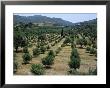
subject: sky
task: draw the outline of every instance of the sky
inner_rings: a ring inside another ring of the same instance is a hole
[[[97,14],[95,13],[36,13],[38,14],[34,13],[18,13],[13,15],[27,16],[31,16],[38,15],[46,16],[51,18],[55,17],[56,18],[62,18],[64,20],[70,21],[70,22],[74,23],[86,21],[90,20],[95,19],[97,18]]]

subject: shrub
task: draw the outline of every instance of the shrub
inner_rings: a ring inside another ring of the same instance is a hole
[[[23,57],[23,60],[24,64],[28,64],[31,59],[32,61],[32,57],[29,53],[25,53],[22,57]]]
[[[91,48],[90,50],[90,54],[95,54],[95,52],[96,52],[94,48]]]
[[[57,39],[55,42],[56,43],[58,43]]]
[[[95,44],[92,45],[93,48],[97,48],[97,45]]]
[[[85,47],[87,44],[87,40],[85,39],[83,39],[83,43]]]
[[[71,39],[68,37],[67,36],[64,42],[63,41],[64,44],[71,43]]]
[[[41,41],[46,40],[46,35],[44,34],[38,36],[38,41]]]
[[[47,57],[42,59],[42,64],[46,66],[46,67],[52,65],[54,60],[54,57],[52,55],[48,55]]]
[[[43,75],[44,73],[44,69],[42,65],[40,64],[32,64],[31,67],[31,72],[37,75]]]
[[[38,56],[40,53],[40,49],[39,48],[35,48],[34,50],[33,48],[33,56]]]
[[[14,47],[16,50],[17,53],[19,47],[24,47],[28,45],[28,43],[26,39],[26,37],[25,39],[21,32],[15,32],[14,35]]]
[[[71,59],[74,55],[75,58],[80,58],[78,53],[77,49],[73,48],[75,49],[72,49],[71,55]]]
[[[23,50],[24,53],[28,53],[29,52],[27,47],[24,47]]]
[[[48,53],[48,56],[52,56],[55,57],[55,55],[53,51],[54,50],[50,50]]]
[[[47,49],[47,50],[51,48],[50,47],[48,44]]]
[[[62,28],[61,35],[62,37],[64,34],[64,32]]]
[[[70,37],[72,40],[73,42],[74,40],[74,35],[71,35]]]
[[[46,50],[47,49],[43,46],[41,46],[40,49],[41,54],[44,54]]]
[[[76,45],[73,43],[71,43],[71,48],[76,48]]]
[[[88,47],[87,46],[86,51],[90,51],[90,49],[92,48]]]
[[[40,42],[40,46],[43,46],[47,44],[43,41],[44,42]]]
[[[52,45],[51,43],[51,46],[55,46],[55,41]]]
[[[82,47],[84,44],[84,39],[79,39],[78,41],[77,39],[77,44],[79,44],[81,48],[82,48]]]
[[[60,51],[61,49],[61,48],[60,46],[55,52],[56,52],[57,55]]]
[[[32,47],[32,44],[30,43],[29,42],[28,47]]]
[[[80,66],[80,59],[73,56],[71,59],[70,63],[69,61],[69,66],[70,68],[74,68],[76,71],[77,67],[79,70]]]
[[[91,43],[93,42],[89,41],[88,40],[87,45],[91,46],[93,44]]]
[[[61,47],[65,47],[65,44],[62,44]]]
[[[40,48],[40,44],[39,41],[36,47],[39,48]]]

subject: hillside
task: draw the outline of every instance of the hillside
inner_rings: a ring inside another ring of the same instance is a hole
[[[51,23],[50,22],[53,24],[55,24],[61,26],[69,26],[73,25],[73,23],[62,19],[60,18],[52,18],[44,16],[39,15],[29,16],[24,16],[14,15],[14,22],[15,24],[20,22],[25,23],[30,23],[28,22],[37,23],[45,23],[43,22],[49,23],[47,22]]]

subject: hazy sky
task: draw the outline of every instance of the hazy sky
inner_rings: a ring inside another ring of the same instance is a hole
[[[49,17],[54,18],[52,17],[59,18],[63,18],[61,19],[66,20],[74,23],[86,21],[91,20],[97,18],[97,14],[95,13],[77,13],[79,14],[75,13],[48,13],[50,14],[45,13],[41,13],[37,14],[39,13],[35,14],[28,13],[24,14],[26,13],[17,13],[19,14],[15,14],[13,15],[27,16],[40,15]]]

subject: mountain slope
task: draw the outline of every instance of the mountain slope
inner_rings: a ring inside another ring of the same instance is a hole
[[[50,24],[50,22],[57,25],[64,26],[69,26],[73,25],[73,23],[62,19],[60,18],[52,18],[40,15],[28,16],[24,16],[14,15],[14,22],[15,24],[20,22],[25,23],[30,23],[28,22],[37,23],[49,22]]]

